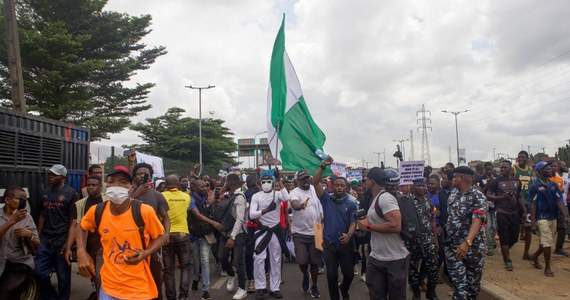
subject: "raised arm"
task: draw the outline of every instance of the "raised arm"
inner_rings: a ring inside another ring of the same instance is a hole
[[[320,184],[321,178],[322,180],[322,175],[327,166],[331,165],[334,160],[330,155],[328,159],[321,162],[321,166],[317,170],[314,177],[313,178],[313,184],[316,193],[319,198],[323,195],[324,191],[324,190]]]

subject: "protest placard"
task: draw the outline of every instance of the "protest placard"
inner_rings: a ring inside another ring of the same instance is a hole
[[[423,176],[425,161],[401,161],[400,164],[400,184],[411,184],[413,179]]]

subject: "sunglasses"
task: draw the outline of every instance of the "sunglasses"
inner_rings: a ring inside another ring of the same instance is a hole
[[[261,183],[264,184],[270,184],[274,182],[271,180],[262,180]]]

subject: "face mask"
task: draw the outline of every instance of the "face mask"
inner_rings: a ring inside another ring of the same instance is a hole
[[[114,187],[107,187],[106,192],[106,194],[110,201],[111,201],[115,204],[119,205],[123,203],[125,200],[129,198],[129,189],[122,187],[116,186],[112,186]]]
[[[271,191],[273,187],[273,182],[269,180],[265,181],[264,179],[262,182],[262,190],[267,193]]]

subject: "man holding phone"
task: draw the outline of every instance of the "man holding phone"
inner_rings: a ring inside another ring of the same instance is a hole
[[[16,186],[11,186],[6,189],[4,196],[5,200],[5,205],[0,211],[0,246],[0,268],[3,267],[3,271],[0,271],[0,290],[2,293],[0,299],[15,299],[19,298],[20,289],[18,289],[35,267],[33,257],[31,251],[35,250],[39,247],[40,243],[37,229],[31,216],[26,209],[26,193],[23,188]]]
[[[154,253],[162,246],[165,238],[164,229],[152,208],[145,204],[140,204],[140,214],[145,224],[142,234],[144,241],[142,240],[131,210],[134,199],[128,196],[132,190],[132,176],[124,166],[118,166],[107,175],[107,195],[110,201],[104,207],[101,217],[100,224],[96,224],[95,216],[96,206],[91,207],[81,221],[76,237],[78,252],[78,265],[80,274],[85,277],[92,278],[95,274],[94,264],[86,250],[86,241],[88,232],[98,231],[102,241],[104,262],[100,272],[102,283],[99,299],[152,299],[158,297],[158,291],[151,272],[149,258]],[[148,246],[144,247],[143,242]]]
[[[171,224],[168,212],[169,208],[168,204],[164,196],[155,189],[152,188],[153,169],[151,165],[144,163],[138,163],[133,168],[132,174],[133,184],[132,198],[140,200],[153,208],[157,216],[161,222],[165,230],[165,244],[169,243],[169,236]],[[162,268],[163,268],[160,257],[160,250],[152,255],[150,266],[153,277],[158,289],[158,299],[162,299],[162,289],[163,283]]]

